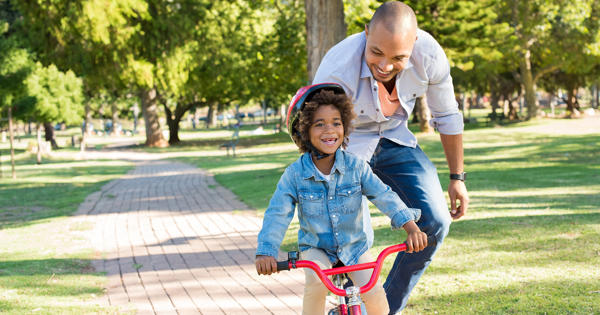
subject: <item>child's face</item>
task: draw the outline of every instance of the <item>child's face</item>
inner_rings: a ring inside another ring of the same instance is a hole
[[[323,105],[318,107],[314,115],[312,124],[309,130],[309,136],[311,144],[318,150],[323,153],[332,154],[342,145],[344,138],[344,130],[341,115],[338,109],[331,105]]]

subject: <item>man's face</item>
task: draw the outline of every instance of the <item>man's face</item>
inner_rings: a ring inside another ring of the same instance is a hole
[[[366,29],[367,41],[366,40],[365,60],[375,80],[382,82],[388,82],[394,78],[398,73],[404,69],[408,62],[416,39],[416,31],[412,30],[401,32],[390,32],[386,27],[376,24],[371,26],[371,30]]]

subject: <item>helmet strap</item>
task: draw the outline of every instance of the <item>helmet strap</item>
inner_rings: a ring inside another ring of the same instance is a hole
[[[316,149],[309,140],[308,143],[309,152],[318,160],[319,160],[327,157],[331,155],[321,152],[317,149]]]

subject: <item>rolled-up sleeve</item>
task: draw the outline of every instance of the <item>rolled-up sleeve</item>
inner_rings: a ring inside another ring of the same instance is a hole
[[[463,116],[459,110],[455,97],[449,62],[442,48],[436,42],[436,52],[426,70],[429,78],[429,85],[426,93],[427,103],[432,115],[432,119],[429,124],[442,134],[454,135],[462,133],[464,128]]]

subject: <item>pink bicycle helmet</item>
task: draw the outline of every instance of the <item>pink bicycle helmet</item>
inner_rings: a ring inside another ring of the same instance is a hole
[[[311,98],[318,92],[322,90],[330,90],[337,94],[344,94],[345,92],[341,85],[334,83],[321,83],[312,85],[308,86],[305,86],[299,89],[291,100],[287,113],[286,123],[288,131],[293,140],[292,135],[299,132],[297,128],[298,123],[300,114],[306,102],[310,102]]]

